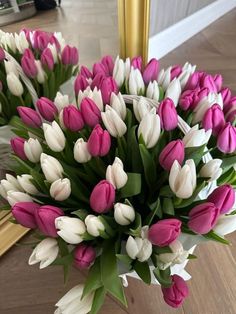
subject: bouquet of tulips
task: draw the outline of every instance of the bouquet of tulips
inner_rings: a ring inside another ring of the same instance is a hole
[[[39,30],[33,30],[23,29],[19,34],[5,33],[0,30],[0,101],[1,105],[0,112],[0,125],[4,125],[8,123],[13,116],[18,114],[16,106],[33,107],[38,97],[43,96],[53,100],[60,86],[75,74],[77,73],[78,57],[78,52],[77,48],[66,45],[65,40],[60,33],[50,33]]]
[[[39,263],[41,269],[51,265],[62,265],[66,276],[72,264],[80,269],[89,269],[87,279],[84,285],[80,283],[66,294],[56,305],[56,313],[97,313],[102,305],[107,292],[127,306],[121,278],[125,279],[125,274],[135,274],[147,284],[155,281],[160,283],[165,302],[173,307],[179,307],[188,295],[188,288],[178,269],[183,269],[189,259],[197,258],[192,253],[192,246],[202,240],[211,240],[226,244],[230,243],[223,237],[236,229],[236,219],[234,207],[236,178],[235,165],[235,128],[232,124],[230,131],[222,131],[221,139],[216,141],[212,126],[206,130],[196,125],[191,128],[185,121],[192,123],[198,122],[190,110],[185,111],[179,104],[184,90],[194,75],[195,67],[187,63],[184,67],[176,66],[159,72],[158,60],[152,59],[142,71],[141,58],[124,61],[118,58],[114,63],[111,57],[105,57],[90,70],[82,65],[74,83],[75,99],[70,103],[68,97],[58,93],[54,102],[44,97],[35,110],[31,108],[18,108],[19,116],[12,120],[13,130],[17,136],[11,139],[11,144],[17,165],[14,169],[16,177],[9,174],[0,183],[0,193],[8,202],[16,222],[28,228],[35,229],[36,244],[29,260],[30,265]]]

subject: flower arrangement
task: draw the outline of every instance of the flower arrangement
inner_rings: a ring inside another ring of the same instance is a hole
[[[14,168],[17,178],[9,174],[1,181],[0,193],[8,202],[16,222],[26,227],[37,230],[35,247],[29,261],[30,266],[39,262],[41,269],[50,265],[62,265],[66,276],[71,266],[89,270],[85,285],[80,284],[68,292],[56,305],[56,313],[97,313],[102,305],[105,296],[108,292],[127,307],[122,280],[125,274],[135,272],[147,285],[156,280],[161,286],[164,299],[171,307],[179,307],[188,295],[188,288],[185,281],[176,270],[175,265],[181,265],[183,269],[189,259],[194,259],[192,247],[202,240],[213,240],[225,244],[229,243],[224,236],[236,229],[235,200],[236,172],[236,134],[233,117],[234,99],[225,99],[220,76],[213,77],[205,73],[196,74],[195,67],[187,63],[184,67],[175,66],[159,71],[159,62],[153,58],[143,69],[141,57],[123,61],[118,57],[115,62],[108,55],[93,66],[92,71],[82,65],[74,83],[75,99],[70,104],[67,96],[58,94],[55,101],[44,98],[36,109],[19,107],[19,115],[12,122],[16,136],[10,142],[18,165]],[[195,101],[194,106],[183,105]],[[211,90],[213,84],[218,88]]]

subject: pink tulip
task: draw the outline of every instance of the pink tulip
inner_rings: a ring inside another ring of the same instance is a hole
[[[20,31],[20,32],[24,32],[27,40],[30,42],[30,37],[31,29],[26,28],[22,28]]]
[[[159,70],[159,61],[154,58],[150,60],[144,69],[143,74],[143,79],[146,85],[151,81],[157,80],[157,78]]]
[[[35,128],[37,128],[41,127],[42,123],[42,120],[39,114],[34,110],[30,108],[21,106],[19,106],[18,105],[17,110],[20,116],[22,121],[28,126]]]
[[[96,252],[94,248],[93,247],[82,243],[77,246],[74,252],[74,258],[75,266],[81,269],[88,269],[94,262],[96,258]]]
[[[227,104],[224,103],[223,111],[226,113],[233,107],[231,106],[236,106],[236,96],[234,96],[234,98],[233,96]]]
[[[221,108],[218,104],[214,104],[211,108],[208,109],[204,115],[202,123],[203,128],[206,130],[212,129],[212,133],[216,136],[224,126],[225,122],[224,114]]]
[[[0,47],[0,62],[4,60],[5,58],[5,53],[3,49],[3,48]]]
[[[212,76],[207,74],[205,75],[201,78],[201,87],[205,87],[209,89],[210,93],[211,92],[217,93],[217,88],[214,80]]]
[[[229,88],[225,87],[226,88],[223,88],[220,92],[222,96],[224,107],[228,105],[231,99],[231,96],[232,94]]]
[[[27,228],[29,228],[33,229],[37,228],[37,224],[35,218],[35,212],[40,206],[39,204],[32,202],[18,202],[20,203],[16,203],[12,208],[12,214],[18,223]]]
[[[161,125],[164,130],[168,131],[172,130],[176,128],[178,124],[178,118],[176,109],[174,103],[171,98],[165,98],[160,104],[158,110],[158,115],[160,116],[161,124]]]
[[[25,74],[30,78],[34,78],[36,77],[38,72],[35,61],[34,59],[26,57],[23,56],[21,60],[21,66]]]
[[[232,126],[229,122],[227,122],[218,135],[217,142],[217,146],[220,151],[224,153],[234,153],[236,150],[236,127]]]
[[[40,59],[42,64],[45,68],[50,70],[52,71],[54,67],[54,60],[52,52],[49,48],[45,48],[47,49],[44,49],[41,55]]]
[[[90,196],[90,206],[95,212],[100,214],[108,212],[113,206],[113,204],[115,200],[115,190],[112,184],[106,180],[102,180],[95,186]]]
[[[227,184],[220,186],[213,191],[208,197],[207,200],[212,203],[218,208],[219,208],[221,214],[224,214],[228,212],[231,210],[235,202],[235,192],[232,186],[228,184]]]
[[[94,77],[90,87],[91,87],[92,91],[96,86],[99,90],[100,89],[102,80],[104,79],[105,75],[103,73],[99,72],[98,75],[97,73],[95,77]]]
[[[180,220],[172,218],[168,219],[164,219],[159,221],[151,226],[148,233],[148,237],[151,243],[160,247],[161,247],[167,246],[177,239],[180,234],[181,230],[181,224],[182,224]]]
[[[109,55],[105,56],[101,59],[101,62],[104,66],[106,70],[106,73],[109,75],[107,76],[112,76],[114,67],[114,63],[113,58]]]
[[[57,234],[57,230],[55,226],[55,219],[61,216],[64,216],[64,213],[60,208],[48,205],[46,205],[39,207],[35,212],[35,217],[37,225],[39,229],[43,234],[54,238],[58,236]]]
[[[53,35],[51,35],[49,41],[50,44],[55,45],[56,48],[58,52],[61,50],[61,47],[59,42],[57,38]]]
[[[27,160],[27,158],[24,151],[24,147],[25,139],[20,137],[15,137],[10,140],[12,150],[13,150],[15,154],[23,160]]]
[[[179,65],[174,65],[171,70],[171,81],[175,78],[179,76],[182,72],[182,67]]]
[[[102,128],[99,124],[95,126],[95,127],[91,133],[89,138],[88,141],[88,150],[91,155],[95,157],[98,156],[105,156],[110,151],[111,143],[111,139],[110,135],[108,131],[102,129]]]
[[[94,77],[99,73],[103,74],[105,76],[109,76],[109,73],[108,73],[106,68],[102,63],[98,62],[99,63],[95,63],[93,66],[93,77]]]
[[[43,51],[47,46],[49,42],[50,38],[50,37],[49,33],[39,30],[35,30],[33,34],[32,43],[33,48],[36,49]]]
[[[193,72],[195,73],[191,74],[188,80],[184,89],[187,90],[193,90],[197,88],[198,86],[199,88],[200,79],[202,75],[202,73],[200,72]]]
[[[33,53],[31,49],[28,48],[24,50],[23,57],[26,57],[35,61],[35,58]]]
[[[110,99],[112,92],[116,94],[120,91],[119,90],[116,81],[111,77],[103,77],[103,79],[101,81],[100,88],[102,96],[103,102],[106,104],[110,104]]]
[[[223,80],[222,75],[218,74],[217,74],[213,76],[213,79],[217,89],[217,93],[218,92],[222,89]]]
[[[74,132],[78,132],[79,131],[84,127],[84,123],[82,115],[80,111],[72,105],[69,105],[63,109],[63,121],[66,128]]]
[[[75,94],[78,95],[78,94],[80,90],[83,91],[89,86],[88,82],[85,76],[84,76],[80,74],[78,75],[77,76],[75,80],[74,85]]]
[[[189,215],[189,220],[188,225],[189,229],[190,229],[196,233],[201,234],[206,234],[212,230],[216,224],[220,213],[220,209],[219,208],[215,206],[215,204],[211,202],[207,202],[196,206],[190,210]]]
[[[71,47],[68,45],[66,45],[63,50],[61,54],[61,60],[64,65],[77,65],[78,63],[79,56],[78,55],[78,51],[76,47]]]
[[[169,142],[161,152],[159,156],[159,162],[160,164],[165,170],[170,171],[171,168],[175,160],[177,160],[181,166],[182,164],[185,156],[184,145],[182,141],[183,140],[177,140]]]
[[[80,70],[80,74],[83,76],[87,79],[92,78],[93,75],[91,71],[85,66],[81,66]]]
[[[99,108],[97,106],[95,102],[91,99],[87,97],[86,97],[84,98],[83,98],[81,103],[80,108],[84,122],[91,127],[93,127],[99,123],[101,118],[101,112]]]
[[[194,102],[195,104],[196,98],[196,92],[193,90],[185,90],[181,96],[179,102],[181,109],[183,109],[185,111],[191,109],[192,109]]]
[[[183,279],[183,278],[177,275],[173,275],[172,278],[172,283],[171,287],[165,288],[167,287],[161,287],[164,299],[167,304],[174,308],[176,308],[180,307],[187,296],[188,296],[189,292],[188,287],[186,283]]]
[[[226,121],[231,123],[232,125],[236,118],[236,104],[233,106],[232,107],[226,114],[225,117]]]
[[[44,119],[51,122],[55,119],[55,115],[59,114],[58,113],[57,107],[55,105],[51,100],[45,97],[42,97],[37,100],[36,105],[39,111],[39,112]]]
[[[131,61],[131,66],[135,69],[140,69],[138,70],[142,71],[142,57],[140,56],[136,57],[134,57]]]

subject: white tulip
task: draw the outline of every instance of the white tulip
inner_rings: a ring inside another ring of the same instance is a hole
[[[101,113],[102,120],[106,128],[110,134],[114,137],[121,137],[126,133],[127,129],[126,125],[123,120],[122,120],[118,114],[113,108],[108,105],[106,105],[105,110],[106,111]]]
[[[33,200],[28,194],[21,192],[17,191],[13,191],[11,190],[7,192],[7,200],[10,205],[13,206],[17,203],[22,202],[33,202]]]
[[[25,49],[29,48],[29,43],[24,32],[22,30],[19,34],[19,36],[16,32],[15,35],[15,43],[18,50],[21,54],[23,54],[25,50]]]
[[[50,194],[52,198],[58,201],[62,201],[68,199],[71,193],[71,184],[69,179],[67,178],[63,178],[65,179],[59,179],[55,181],[51,184],[50,190]]]
[[[77,103],[78,101],[78,106],[80,109],[80,105],[82,101],[84,98],[89,96],[89,93],[91,96],[91,91],[92,93],[90,86],[89,86],[83,91],[80,90],[78,94]]]
[[[15,177],[9,174],[6,174],[6,179],[1,180],[0,183],[0,195],[5,199],[7,199],[7,192],[10,191],[19,191],[23,192],[24,191],[20,185]]]
[[[47,181],[51,183],[63,177],[63,170],[62,166],[59,161],[55,158],[46,154],[42,153],[40,158],[41,166],[43,172]]]
[[[176,107],[179,101],[179,100],[181,93],[181,87],[180,82],[178,78],[176,78],[172,80],[167,89],[165,94],[165,98],[170,98],[174,102],[175,106]]]
[[[81,163],[85,163],[89,161],[92,157],[89,152],[87,142],[84,141],[83,138],[79,138],[76,142],[74,146],[74,158],[77,162]]]
[[[35,64],[37,68],[37,76],[36,76],[38,83],[43,84],[45,81],[47,75],[46,75],[45,71],[44,71],[40,60],[35,60]]]
[[[88,93],[87,97],[91,98],[95,103],[100,110],[101,111],[105,110],[104,109],[104,107],[102,97],[101,91],[96,88],[98,87],[95,87],[92,91],[89,87],[88,92]]]
[[[191,159],[186,161],[184,166],[181,169],[181,167],[177,160],[175,160],[171,168],[169,176],[169,183],[171,190],[175,193],[177,197],[184,199],[191,197],[196,187],[196,167],[194,161]]]
[[[9,49],[14,53],[16,53],[16,45],[14,35],[11,33],[4,33],[3,35],[2,33],[1,40],[2,44],[6,50],[10,50]]]
[[[60,112],[71,103],[69,101],[69,97],[68,95],[64,95],[59,92],[58,91],[54,100],[54,103],[58,110],[58,112]]]
[[[159,88],[158,83],[157,81],[152,81],[152,82],[150,81],[147,88],[146,92],[146,96],[151,99],[158,101],[159,100],[160,92]]]
[[[57,257],[59,252],[59,248],[57,242],[57,240],[52,238],[47,238],[43,240],[36,246],[31,255],[28,262],[29,265],[33,265],[37,263],[41,263],[40,264],[39,268],[41,269],[45,268],[54,262]]]
[[[127,182],[128,178],[128,177],[123,167],[123,162],[117,157],[116,157],[113,163],[113,164],[108,166],[106,172],[106,180],[110,182],[114,187],[114,188],[119,189],[125,186]]]
[[[124,225],[122,226],[128,225],[134,221],[135,219],[135,213],[134,208],[126,204],[120,203],[116,203],[114,206],[114,215],[115,221],[120,225]]]
[[[46,142],[50,149],[55,152],[60,152],[64,150],[66,143],[65,135],[56,121],[53,121],[51,125],[46,123],[43,123],[43,127],[44,135]]]
[[[182,69],[182,73],[180,74],[178,78],[179,78],[182,90],[183,90],[187,83],[190,76],[194,73],[196,69],[196,65],[193,65],[188,62],[186,62],[183,67]]]
[[[200,173],[200,176],[205,178],[209,178],[209,181],[213,181],[218,179],[221,175],[223,170],[221,167],[222,161],[221,159],[213,159],[209,161],[201,168],[199,175]]]
[[[77,244],[82,242],[83,240],[83,236],[86,231],[86,229],[85,225],[83,221],[77,218],[75,218],[64,216],[62,216],[55,219],[55,226],[57,230],[58,228],[57,234],[68,243],[71,244]]]
[[[18,79],[19,77],[19,72],[14,61],[10,60],[6,61],[8,60],[4,60],[4,63],[6,74],[9,74],[14,73],[17,77]]]
[[[221,236],[224,236],[233,232],[236,230],[236,215],[220,215],[220,216],[217,221],[216,225],[214,228],[214,232],[215,232]]]
[[[48,48],[49,48],[51,52],[53,57],[54,63],[57,63],[58,59],[58,54],[57,49],[55,45],[56,44],[51,44],[49,43],[47,47]]]
[[[43,150],[41,145],[38,139],[29,138],[29,140],[24,142],[24,151],[26,155],[26,156],[31,162],[35,163],[39,162],[41,154],[42,154]]]
[[[94,292],[90,293],[87,295],[82,299],[83,289],[84,291],[84,286],[81,284],[76,286],[69,291],[57,302],[55,306],[58,307],[54,314],[88,314],[91,310],[93,302],[94,294]]]
[[[151,148],[155,146],[160,136],[161,129],[160,122],[160,118],[156,113],[156,108],[154,108],[144,116],[141,121],[138,128],[138,137],[142,136],[143,139],[147,148]]]
[[[128,85],[129,87],[129,93],[132,95],[143,95],[145,90],[145,85],[143,80],[142,75],[139,69],[131,67],[131,68]]]
[[[126,105],[122,96],[120,92],[119,92],[117,96],[116,94],[112,92],[111,97],[111,102],[110,104],[112,108],[116,111],[123,121],[124,119],[125,121],[127,111],[126,110]]]
[[[165,91],[168,87],[171,81],[171,67],[169,67],[165,70],[163,69],[159,72],[158,79],[158,84],[161,85],[161,86],[164,90]]]
[[[191,63],[187,62],[186,62],[183,67],[182,70],[185,71],[189,71],[192,75],[194,73],[196,69],[196,65],[192,65]]]
[[[125,63],[125,80],[128,80],[130,74],[131,68],[131,63],[130,58],[126,58]]]
[[[61,51],[63,50],[66,45],[66,42],[64,38],[63,37],[61,32],[54,32],[54,35],[58,41],[60,45]]]
[[[33,177],[32,176],[27,174],[24,174],[20,176],[17,176],[17,179],[19,183],[25,192],[29,193],[30,194],[38,194],[39,192],[32,182]]]
[[[143,239],[138,237],[134,238],[131,236],[130,235],[126,243],[126,251],[128,255],[131,259],[137,259],[141,262],[147,261],[150,257],[152,253],[152,246],[151,242],[147,239]]]
[[[24,90],[23,86],[21,82],[17,76],[12,72],[13,73],[7,74],[7,85],[11,93],[15,96],[19,97],[23,94]]]
[[[105,231],[105,227],[104,225],[98,217],[94,215],[88,215],[85,220],[85,224],[87,229],[87,232],[91,235],[95,237],[97,237],[99,236],[101,231]]]
[[[113,77],[115,80],[119,88],[122,87],[123,84],[125,80],[125,65],[124,61],[117,56],[116,60],[115,60],[113,72]]]
[[[208,143],[209,140],[211,136],[212,130],[205,131],[204,129],[200,129],[199,131],[199,127],[200,126],[196,125],[190,129],[188,133],[183,137],[183,140],[185,147],[196,147],[201,146]]]
[[[133,100],[133,108],[134,114],[136,118],[140,123],[142,119],[143,119],[145,115],[151,111],[153,107],[150,104],[144,97],[140,97],[140,99],[138,101],[134,99]]]

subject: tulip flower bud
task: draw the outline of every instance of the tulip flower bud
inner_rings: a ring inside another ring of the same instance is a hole
[[[129,91],[130,94],[135,95],[143,95],[145,90],[145,87],[143,79],[141,72],[137,69],[131,68],[128,85]]]
[[[153,107],[150,104],[144,97],[140,97],[139,101],[133,99],[133,108],[134,114],[136,118],[140,123],[142,119],[143,119],[145,115],[151,111]]]
[[[19,114],[21,119],[26,125],[34,128],[38,128],[41,127],[42,123],[42,120],[40,116],[36,111],[32,109],[27,107],[20,106],[16,108]]]
[[[100,88],[102,96],[102,97],[104,104],[110,104],[110,99],[112,92],[116,94],[118,93],[118,87],[115,80],[111,77],[103,77],[101,81]]]
[[[65,136],[63,132],[60,127],[56,121],[53,121],[51,125],[44,123],[43,124],[44,136],[47,144],[52,151],[56,152],[60,152],[64,150],[66,142]]]
[[[235,192],[232,186],[228,184],[226,184],[221,186],[220,186],[217,188],[208,196],[207,201],[212,203],[220,210],[220,214],[224,214],[229,212],[232,208],[235,202]]]
[[[223,128],[221,130],[218,135],[217,142],[217,146],[220,151],[224,153],[234,153],[236,150],[236,127],[232,126],[228,121]]]
[[[222,160],[218,159],[213,159],[209,161],[201,168],[199,175],[200,173],[200,176],[205,178],[209,178],[209,182],[217,180],[221,175],[223,170],[220,167],[222,163]]]
[[[40,206],[39,204],[32,202],[18,202],[12,207],[12,211],[11,211],[13,216],[16,220],[18,223],[27,228],[29,228],[33,229],[37,228],[37,224],[36,223],[34,214],[35,212]]]
[[[90,206],[95,212],[99,213],[99,214],[108,212],[112,207],[115,200],[115,190],[112,184],[106,180],[102,180],[94,187],[92,192],[90,196]]]
[[[125,186],[127,182],[128,178],[128,177],[126,173],[123,168],[123,164],[121,160],[117,157],[115,157],[113,164],[108,166],[106,172],[106,180],[110,182],[114,187],[114,188],[119,189]]]
[[[36,105],[42,117],[48,121],[52,122],[57,114],[58,114],[58,112],[57,108],[53,102],[49,99],[45,97],[42,97],[38,99]]]
[[[223,80],[223,79],[222,75],[218,74],[217,74],[213,76],[213,79],[218,93],[222,88]]]
[[[111,107],[107,105],[106,104],[105,110],[106,111],[101,113],[102,120],[106,128],[112,137],[121,137],[126,133],[127,129],[127,127],[125,123],[120,117],[116,111]]]
[[[189,77],[194,73],[196,69],[196,65],[192,65],[187,62],[187,64],[186,62],[182,69],[182,73],[180,74],[178,78],[179,78],[181,85],[182,90],[185,89],[186,84],[187,84]],[[190,89],[188,88],[186,88],[186,89]]]
[[[142,138],[147,148],[151,148],[155,146],[160,136],[161,129],[160,122],[160,117],[156,114],[156,110],[154,107],[152,110],[143,117],[139,125],[138,130],[138,135],[139,139],[142,133]]]
[[[126,204],[118,203],[117,202],[114,206],[114,216],[115,220],[118,224],[123,226],[131,224],[135,219],[135,213],[134,208]]]
[[[229,103],[230,102],[232,93],[231,92],[229,88],[226,87],[224,88],[220,91],[223,101],[224,106],[227,106]]]
[[[105,76],[109,76],[109,74],[106,67],[101,63],[99,61],[97,64],[96,62],[93,66],[93,74],[94,78],[98,73],[100,73]]]
[[[105,231],[105,227],[104,225],[99,218],[99,216],[89,215],[85,218],[85,223],[87,230],[88,233],[93,236],[96,237],[100,236],[100,232],[104,232]]]
[[[181,87],[180,82],[178,78],[174,78],[176,79],[172,80],[167,89],[165,94],[165,98],[170,98],[173,102],[176,107],[178,103],[181,93]]]
[[[104,109],[103,106],[103,102],[102,98],[101,91],[96,88],[98,87],[96,87],[92,90],[94,91],[90,90],[89,89],[88,96],[91,100],[92,99],[100,110],[101,111],[105,110]]]
[[[124,61],[117,56],[116,60],[115,61],[113,72],[113,77],[117,84],[119,88],[121,88],[125,80],[125,65]]]
[[[96,86],[99,90],[101,87],[101,83],[104,77],[105,77],[103,73],[99,72],[100,73],[97,73],[95,77],[93,79],[91,85],[90,83],[90,88],[93,90]]]
[[[217,88],[214,80],[212,76],[210,75],[203,75],[202,79],[201,80],[201,86],[204,87],[208,88],[210,92],[217,93]]]
[[[39,30],[37,30],[32,33],[32,35],[31,42],[34,49],[37,49],[41,51],[45,49],[49,42],[50,38],[49,35],[50,37],[49,33]]]
[[[208,143],[209,140],[211,135],[211,130],[206,131],[206,133],[204,129],[200,129],[199,131],[199,127],[200,126],[196,125],[195,126],[191,128],[187,134],[183,137],[183,140],[185,147],[196,147],[201,146]]]
[[[138,261],[142,262],[147,261],[150,257],[152,253],[152,246],[151,242],[147,239],[143,239],[138,237],[134,238],[131,236],[130,235],[126,243],[126,251],[128,255],[131,259],[138,259]]]
[[[34,78],[36,77],[38,72],[37,67],[35,63],[35,60],[31,58],[25,57],[23,56],[21,60],[21,65],[24,72],[29,78]]]
[[[181,221],[177,219],[171,218],[169,219],[164,219],[159,221],[151,226],[148,233],[148,238],[154,246],[155,245],[162,247],[167,246],[177,239],[179,237],[181,230]]]
[[[154,82],[149,82],[146,92],[147,99],[148,98],[158,101],[159,100],[160,92],[159,87],[157,81],[152,81]]]
[[[112,108],[116,111],[123,121],[124,119],[125,121],[126,113],[127,113],[126,109],[126,105],[122,96],[119,92],[117,96],[115,93],[112,93],[111,96],[111,104],[110,104]]]
[[[52,43],[54,44],[49,43],[47,47],[51,52],[51,55],[52,53],[54,63],[57,63],[58,61],[58,51],[56,45],[57,44]]]
[[[223,237],[226,235],[231,233],[235,231],[236,229],[236,215],[220,215],[214,228],[214,232],[218,234]]]
[[[81,244],[77,246],[74,252],[74,258],[75,266],[81,269],[88,269],[94,262],[96,258],[96,253],[95,249],[91,246],[85,244]]]
[[[140,56],[132,58],[131,62],[131,66],[135,69],[140,69],[138,70],[142,71],[142,58],[143,57]]]
[[[14,61],[10,60],[4,60],[5,70],[5,71],[7,75],[13,73],[14,73],[17,78],[19,78],[19,72]]]
[[[200,72],[193,72],[195,73],[191,74],[184,89],[187,90],[193,90],[200,86],[199,85],[201,74]]]
[[[4,61],[5,57],[5,53],[3,49],[3,48],[0,47],[0,62]]]
[[[84,222],[77,218],[74,218],[65,216],[61,216],[61,217],[56,218],[55,223],[56,229],[58,229],[57,234],[68,243],[71,244],[77,244],[82,242],[83,240],[83,235],[86,231],[85,225]]]
[[[72,105],[70,105],[63,109],[63,121],[66,128],[74,132],[78,132],[79,131],[84,127],[84,123],[82,115],[80,111]]]
[[[68,45],[66,45],[62,51],[61,56],[61,60],[64,65],[77,65],[78,63],[79,58],[78,51],[76,47],[71,47]]]
[[[61,165],[57,159],[44,153],[42,153],[40,157],[41,167],[46,179],[49,183],[52,183],[57,180],[63,177],[63,169]]]
[[[195,206],[189,213],[189,218],[188,227],[193,231],[196,233],[201,234],[205,234],[211,231],[214,227],[220,214],[220,209],[210,202],[208,202]]]
[[[173,164],[176,159],[181,166],[183,162],[185,157],[184,145],[182,141],[180,140],[175,140],[177,141],[173,141],[169,142],[161,152],[159,156],[159,162],[160,164],[165,170],[170,171]]]
[[[182,72],[182,67],[179,65],[174,65],[171,69],[171,81],[175,78],[177,78]]]
[[[35,218],[39,229],[43,234],[54,238],[58,236],[56,228],[55,223],[56,218],[63,216],[64,216],[64,213],[60,208],[48,205],[46,205],[39,207],[35,212]]]
[[[58,91],[54,100],[54,103],[57,108],[58,112],[59,112],[63,109],[69,105],[69,97],[68,95],[64,95],[59,92]]]
[[[218,104],[214,104],[212,107],[207,110],[203,118],[202,125],[205,130],[213,129],[212,130],[212,134],[216,136],[220,131],[224,125],[225,123],[224,113],[223,112],[221,108]]]
[[[234,96],[234,98],[233,96],[227,104],[224,103],[223,108],[224,112],[227,113],[230,109],[231,108],[234,106],[236,106],[236,96]]]
[[[24,191],[30,194],[34,194],[33,195],[40,193],[39,192],[35,186],[32,182],[33,178],[32,176],[27,174],[24,174],[20,176],[17,176],[17,179],[20,185]]]
[[[184,111],[195,108],[194,107],[194,105],[196,101],[196,90],[185,90],[180,97],[179,103],[182,110],[183,109]]]
[[[45,78],[47,77],[45,72],[44,71],[42,67],[41,62],[40,60],[35,60],[35,62],[37,69],[37,73],[38,73],[36,78],[37,78],[38,83],[43,84],[45,82]]]
[[[161,287],[164,299],[167,304],[174,308],[176,308],[180,307],[187,296],[188,296],[189,292],[188,288],[185,281],[179,276],[177,275],[173,275],[172,278],[172,285],[169,287]]]
[[[9,204],[13,207],[16,203],[23,202],[33,202],[33,199],[27,194],[22,192],[14,191],[11,190],[7,192],[7,200]]]
[[[51,238],[46,238],[40,242],[35,248],[28,261],[29,265],[33,265],[37,263],[40,263],[40,269],[46,268],[48,266],[54,262],[57,257],[59,252],[59,248],[56,240]]]
[[[176,111],[174,102],[169,98],[165,98],[160,104],[158,110],[158,114],[160,117],[161,122],[161,126],[164,130],[168,131],[172,130],[176,128],[178,124],[178,120],[177,111]]]
[[[196,187],[196,167],[194,161],[191,159],[186,161],[184,166],[182,168],[177,160],[175,160],[171,168],[169,178],[169,184],[171,189],[175,194],[178,197],[184,199],[191,197]]]
[[[27,160],[27,157],[24,151],[24,147],[25,139],[24,139],[20,137],[15,137],[10,140],[12,150],[13,150],[15,154],[23,160]]]
[[[74,85],[75,94],[78,95],[78,94],[80,90],[83,91],[89,86],[89,84],[85,76],[84,76],[80,74],[78,75],[77,76],[75,80]]]
[[[89,138],[88,141],[88,145],[87,147],[90,154],[95,157],[98,156],[105,156],[109,152],[111,145],[111,140],[110,135],[108,132],[108,131],[102,129],[102,128],[99,124],[95,126],[95,127],[91,133]]]
[[[159,62],[154,58],[150,60],[144,69],[143,74],[143,79],[146,85],[151,81],[153,81],[157,79],[159,68]]]
[[[236,103],[234,104],[232,104],[231,109],[230,107],[225,115],[225,117],[226,121],[231,123],[232,124],[233,124],[236,118]]]
[[[35,163],[39,162],[41,153],[43,152],[42,147],[38,139],[29,138],[29,140],[24,142],[24,151],[26,156],[31,162]]]
[[[40,59],[41,63],[46,70],[48,70],[52,71],[54,67],[54,58],[52,52],[50,48],[45,48],[42,53]]]
[[[63,178],[65,179],[59,179],[55,181],[51,184],[50,190],[50,194],[52,198],[58,201],[63,201],[70,197],[71,191],[71,184],[69,179],[67,178]]]
[[[85,66],[81,66],[80,70],[80,74],[86,78],[89,79],[91,78],[92,80],[93,75],[91,71]]]
[[[20,97],[23,93],[24,91],[23,86],[20,80],[19,79],[14,73],[9,73],[11,74],[7,74],[7,84],[10,91],[14,96]]]
[[[81,138],[79,138],[76,142],[74,146],[74,158],[77,162],[81,163],[85,163],[89,161],[91,158],[92,157],[89,152],[88,147],[88,143],[86,142]]]
[[[2,179],[0,182],[0,195],[5,199],[7,199],[7,195],[8,191],[19,191],[23,192],[24,191],[15,177],[9,174],[6,174],[6,179]]]
[[[84,122],[91,127],[95,127],[100,121],[101,117],[101,112],[95,102],[91,99],[87,97],[85,97],[82,101],[80,107],[81,112]]]
[[[114,63],[113,58],[109,55],[105,56],[101,59],[101,62],[104,66],[106,70],[106,73],[110,76],[112,76],[114,67]]]

